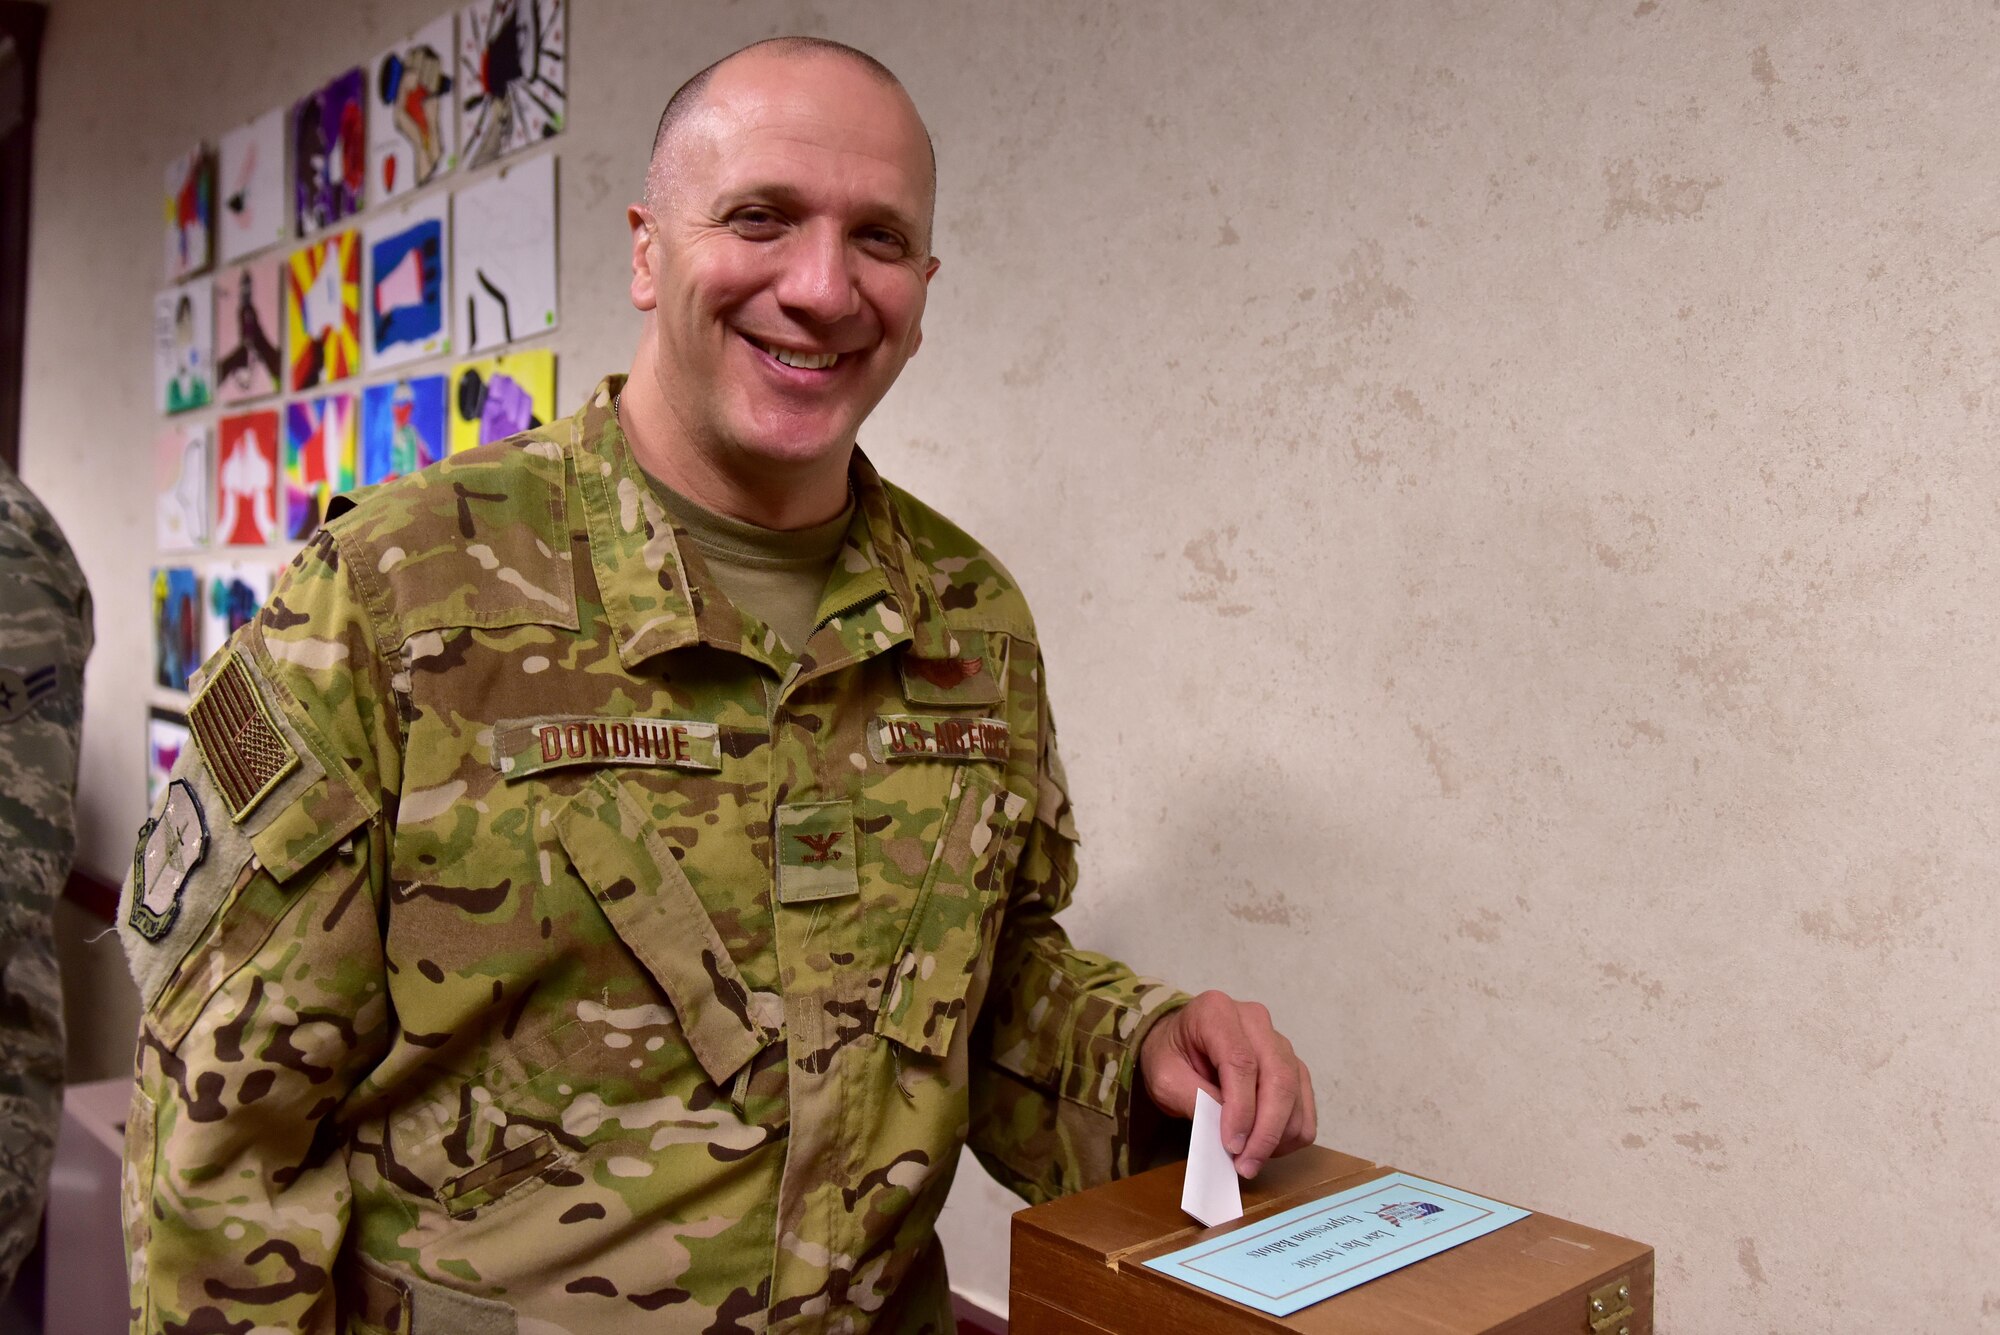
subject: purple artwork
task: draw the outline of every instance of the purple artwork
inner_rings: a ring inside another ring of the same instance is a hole
[[[345,72],[292,106],[289,117],[297,234],[302,237],[325,228],[359,212],[368,156],[363,107],[364,77],[359,67]]]
[[[509,376],[496,374],[487,383],[485,398],[481,408],[481,441],[487,442],[500,440],[539,424],[533,412],[533,402],[529,392]]]

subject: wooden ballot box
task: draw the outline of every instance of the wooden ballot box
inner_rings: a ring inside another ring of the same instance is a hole
[[[1016,1335],[1175,1335],[1181,1332],[1305,1332],[1314,1335],[1652,1335],[1655,1257],[1648,1245],[1538,1213],[1283,1317],[1269,1316],[1143,1266],[1145,1261],[1227,1233],[1395,1171],[1352,1156],[1313,1146],[1270,1164],[1243,1189],[1244,1219],[1216,1228],[1203,1228],[1179,1209],[1184,1165],[1176,1164],[1022,1211],[1012,1217],[1010,1330]]]

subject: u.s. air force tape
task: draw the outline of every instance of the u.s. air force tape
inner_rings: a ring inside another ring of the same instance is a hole
[[[1005,720],[983,717],[947,717],[894,714],[874,717],[866,739],[877,759],[888,761],[931,760],[962,761],[1005,761],[1009,755],[1010,729]]]
[[[571,765],[643,765],[712,772],[721,769],[719,730],[714,722],[638,717],[559,716],[500,722],[494,729],[493,764],[510,781],[544,770]]]

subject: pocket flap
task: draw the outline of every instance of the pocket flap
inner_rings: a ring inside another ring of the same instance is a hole
[[[998,704],[1004,697],[1006,638],[974,631],[957,631],[954,638],[958,651],[943,657],[924,657],[907,648],[902,654],[900,666],[905,699],[919,706],[962,707]]]
[[[954,776],[945,828],[930,865],[914,911],[894,959],[886,997],[877,1019],[877,1032],[928,1058],[942,1058],[948,1051],[962,1013],[972,970],[979,955],[988,900],[975,874],[997,840],[996,828],[1018,818],[1026,803],[1007,789],[992,787],[961,769]]]
[[[720,1086],[777,1036],[783,1001],[774,995],[751,992],[675,856],[613,774],[602,773],[557,809],[552,820],[568,855],[615,930],[670,999],[690,1047],[713,1083]]]

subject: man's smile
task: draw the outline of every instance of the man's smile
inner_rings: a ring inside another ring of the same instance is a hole
[[[829,369],[836,365],[842,354],[832,352],[816,353],[786,348],[769,343],[744,333],[744,339],[767,356],[785,366],[795,369],[817,371]]]

